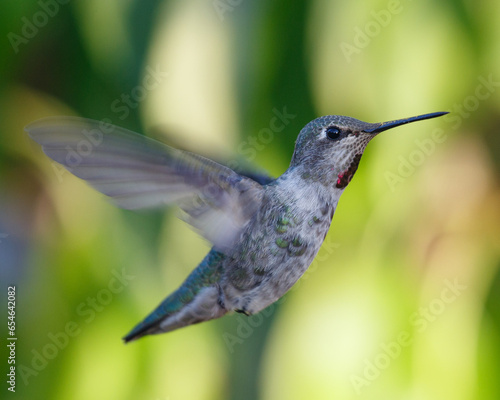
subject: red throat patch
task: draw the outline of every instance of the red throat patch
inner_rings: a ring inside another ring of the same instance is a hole
[[[358,167],[361,158],[361,154],[356,154],[348,169],[338,175],[338,180],[337,178],[336,186],[337,188],[342,189],[346,187],[351,180]]]

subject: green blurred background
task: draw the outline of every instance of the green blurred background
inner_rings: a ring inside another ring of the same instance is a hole
[[[7,392],[7,352],[3,338],[0,352],[3,381],[0,398],[39,399],[455,399],[500,399],[500,50],[499,1],[367,1],[359,3],[332,1],[151,0],[21,1],[3,2],[0,23],[0,252],[2,339],[7,333],[7,284],[17,286],[17,393]],[[109,118],[113,123],[222,160],[255,163],[277,176],[286,170],[298,131],[311,119],[326,114],[349,115],[372,123],[436,111],[452,111],[449,116],[388,131],[370,143],[355,178],[341,199],[329,234],[313,266],[279,304],[250,319],[236,315],[125,345],[119,339],[181,283],[210,247],[176,216],[175,210],[136,213],[119,210],[85,184],[54,165],[22,130],[34,119],[52,115],[77,115],[95,119]],[[263,134],[277,111],[293,114],[284,130]]]

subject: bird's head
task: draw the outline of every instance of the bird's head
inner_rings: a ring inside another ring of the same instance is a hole
[[[404,124],[437,117],[446,114],[446,112],[437,112],[398,120],[380,123],[368,123],[350,117],[333,115],[325,116],[316,119],[307,124],[301,131],[297,139],[290,167],[302,166],[304,170],[302,176],[306,179],[314,179],[326,184],[334,182],[336,188],[341,189],[345,188],[356,171],[362,155],[369,141],[381,132]]]

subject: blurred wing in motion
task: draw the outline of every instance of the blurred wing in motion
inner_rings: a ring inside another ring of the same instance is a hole
[[[41,145],[45,154],[68,169],[73,174],[85,180],[97,190],[111,197],[118,206],[127,209],[151,208],[176,203],[187,213],[187,220],[221,251],[227,250],[260,205],[263,191],[262,186],[253,179],[238,174],[229,168],[195,154],[175,149],[137,133],[102,122],[76,117],[50,117],[33,122],[25,128],[31,138]]]
[[[199,154],[204,157],[205,157],[231,169],[240,175],[247,177],[257,182],[262,185],[267,185],[276,179],[270,176],[265,172],[261,170],[255,169],[255,167],[240,157],[234,156],[229,159],[220,154],[213,154],[205,152]],[[150,129],[153,138],[160,138],[158,140],[174,148],[184,151],[191,152],[191,148],[186,148],[184,143],[180,141],[171,135],[170,130],[160,126],[156,126]]]

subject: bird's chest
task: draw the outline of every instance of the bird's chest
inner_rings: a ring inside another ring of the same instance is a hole
[[[252,295],[256,295],[262,300],[262,304],[282,296],[302,275],[310,265],[317,253],[328,231],[334,211],[334,205],[317,199],[309,197],[299,200],[282,196],[272,196],[259,212],[246,231],[228,270],[228,278],[231,284],[237,291],[244,292],[250,291]]]

